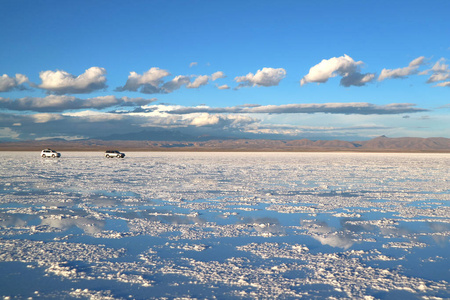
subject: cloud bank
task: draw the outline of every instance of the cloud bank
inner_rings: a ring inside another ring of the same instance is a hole
[[[254,114],[258,113],[271,114],[297,114],[301,113],[306,114],[322,113],[337,114],[380,115],[384,115],[410,113],[427,111],[426,109],[416,108],[416,104],[406,103],[396,103],[385,105],[377,105],[369,103],[360,102],[358,103],[335,103],[313,104],[297,104],[275,105],[270,105],[262,106],[258,105],[252,106],[239,106],[220,108],[214,108],[205,106],[193,107],[184,107],[176,109],[172,109],[167,113],[174,114],[209,113],[239,113]]]
[[[187,107],[161,104],[142,106],[137,109],[105,112],[91,109],[95,107],[102,107],[118,103],[122,105],[131,105],[147,103],[150,99],[134,98],[113,98],[105,99],[98,97],[90,99],[81,105],[75,97],[51,95],[45,98],[49,103],[42,105],[42,99],[33,99],[25,102],[27,108],[33,107],[38,113],[31,114],[13,113],[0,113],[0,132],[3,140],[14,139],[38,139],[54,137],[73,137],[96,138],[107,136],[111,134],[124,134],[141,132],[149,128],[158,132],[162,130],[176,130],[178,136],[202,136],[246,138],[325,138],[351,137],[357,137],[359,133],[368,134],[398,130],[389,127],[377,125],[380,118],[399,118],[403,120],[402,116],[405,112],[409,114],[426,111],[411,104],[403,103],[378,106],[370,103],[291,104],[285,105],[250,105],[222,108],[201,106],[197,107]],[[329,120],[343,119],[345,126],[324,125],[323,122],[308,124],[310,119],[305,116],[291,118],[295,114],[315,114],[327,113],[336,115]],[[61,112],[62,108],[79,108],[84,105],[85,110],[69,111]],[[2,103],[9,103],[8,99],[1,98]],[[352,125],[355,121],[359,125]]]
[[[4,109],[20,111],[52,112],[61,112],[66,110],[81,109],[101,109],[116,106],[138,106],[147,105],[157,100],[155,99],[134,98],[124,97],[118,98],[114,96],[104,96],[85,99],[77,98],[73,96],[61,95],[50,95],[45,97],[27,97],[16,99],[4,98],[0,97],[0,108]]]

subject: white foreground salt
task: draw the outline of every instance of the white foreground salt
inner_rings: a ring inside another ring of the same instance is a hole
[[[450,298],[449,251],[450,221],[450,154],[286,153],[128,153],[124,160],[105,159],[101,153],[62,153],[61,159],[41,159],[36,153],[20,152],[0,152],[0,280],[19,281],[0,288],[0,297],[121,299],[206,298],[339,298],[358,299],[407,298],[439,299]],[[40,285],[29,284],[37,280]]]

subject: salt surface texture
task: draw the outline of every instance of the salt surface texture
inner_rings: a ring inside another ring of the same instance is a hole
[[[449,249],[450,219],[450,154],[278,153],[128,153],[124,160],[105,159],[101,153],[63,153],[62,159],[43,159],[31,152],[0,152],[0,296],[14,298],[106,299],[221,298],[233,299],[296,298],[385,299],[399,298],[428,299],[450,298]]]

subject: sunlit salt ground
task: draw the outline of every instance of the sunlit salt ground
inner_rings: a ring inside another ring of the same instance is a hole
[[[106,159],[101,152],[77,153],[63,151],[61,159],[42,159],[37,152],[2,152],[0,158],[0,296],[39,299],[145,299],[202,298],[235,299],[294,298],[403,299],[437,299],[450,297],[449,249],[450,219],[450,154],[361,154],[339,153],[127,153],[126,159]]]

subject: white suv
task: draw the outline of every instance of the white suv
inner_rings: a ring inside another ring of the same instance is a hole
[[[120,158],[124,158],[125,156],[125,154],[120,152],[116,150],[107,150],[105,153],[105,157],[108,158],[114,158],[112,157]]]
[[[54,158],[59,157],[57,158],[61,157],[61,154],[51,149],[45,149],[41,151],[41,156],[44,158],[50,157]]]

